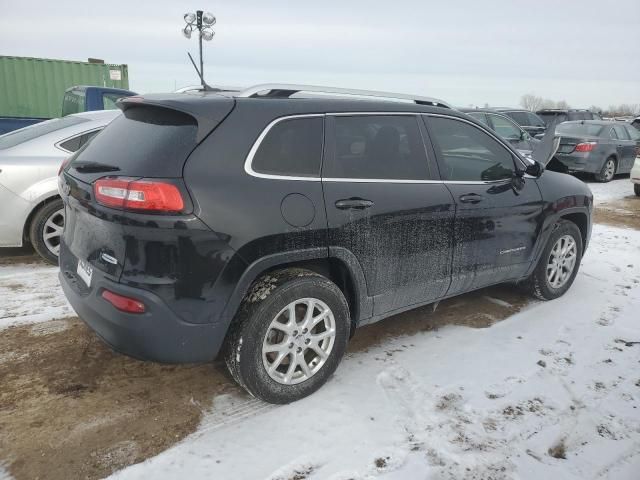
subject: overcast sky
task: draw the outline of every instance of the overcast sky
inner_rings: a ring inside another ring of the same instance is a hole
[[[437,97],[459,106],[477,105],[516,106],[524,92],[564,101],[576,107],[640,102],[640,0],[509,1],[447,0],[440,1],[400,0],[389,2],[340,0],[298,1],[248,1],[237,0],[188,2],[163,0],[149,1],[19,1],[0,0],[0,54],[82,60],[95,56],[109,63],[129,64],[130,88],[139,92],[166,91],[198,82],[185,51],[197,52],[197,39],[186,40],[180,33],[183,13],[200,8],[213,12],[218,21],[214,40],[205,44],[205,76],[210,84],[246,86],[266,82],[318,84],[393,91]]]

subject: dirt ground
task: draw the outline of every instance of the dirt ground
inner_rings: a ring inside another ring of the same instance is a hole
[[[32,325],[12,327],[0,332],[0,461],[16,479],[38,479],[101,478],[124,467],[144,460],[168,448],[195,430],[204,412],[210,409],[214,398],[225,393],[246,396],[232,381],[221,363],[198,365],[167,365],[138,361],[112,352],[76,317]],[[453,324],[484,328],[515,313],[532,300],[512,287],[500,285],[442,302],[434,312],[431,306],[414,310],[359,329],[351,342],[348,354],[365,350],[390,338]],[[596,222],[640,229],[640,198],[626,198],[621,201],[599,207],[595,215]],[[18,252],[15,256],[0,258],[0,264],[38,262],[30,252]]]
[[[629,227],[640,230],[640,197],[636,196],[632,194],[616,202],[606,203],[599,206],[595,209],[594,216],[594,222],[606,224],[621,227]]]

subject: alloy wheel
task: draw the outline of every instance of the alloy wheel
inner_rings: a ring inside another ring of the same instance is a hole
[[[605,174],[604,176],[606,181],[610,181],[614,177],[615,173],[615,161],[612,159],[608,159],[605,165]]]
[[[336,333],[335,319],[332,311],[323,301],[313,298],[303,298],[291,302],[277,314],[270,324],[263,340],[262,353],[263,365],[269,376],[278,383],[289,385],[297,384],[309,379],[321,369],[329,357],[334,345]]]
[[[42,239],[47,249],[56,256],[59,256],[60,242],[64,226],[65,212],[63,208],[52,213],[46,221],[42,231]]]
[[[564,235],[558,239],[551,250],[548,261],[546,270],[547,274],[547,281],[552,288],[558,289],[565,285],[571,276],[575,267],[577,259],[577,246],[574,238],[570,235]]]

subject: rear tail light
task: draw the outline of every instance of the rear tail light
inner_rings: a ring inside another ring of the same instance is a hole
[[[583,142],[585,143],[580,143],[576,145],[575,150],[577,152],[589,152],[593,150],[597,144],[596,142]]]
[[[129,297],[120,295],[105,289],[103,290],[101,295],[103,299],[104,299],[111,304],[117,309],[124,312],[131,313],[145,313],[145,305],[140,301],[134,298]]]
[[[184,201],[179,189],[175,185],[166,182],[151,180],[135,180],[119,178],[103,178],[94,182],[94,193],[97,202],[108,207],[130,210],[165,212],[181,212],[184,208]]]

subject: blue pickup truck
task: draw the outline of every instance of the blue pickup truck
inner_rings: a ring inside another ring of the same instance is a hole
[[[136,93],[128,90],[114,88],[90,86],[75,86],[65,90],[62,105],[61,116],[88,111],[116,109],[115,103],[118,98],[136,95]],[[21,128],[49,119],[47,118],[11,117],[0,117],[0,135]]]

